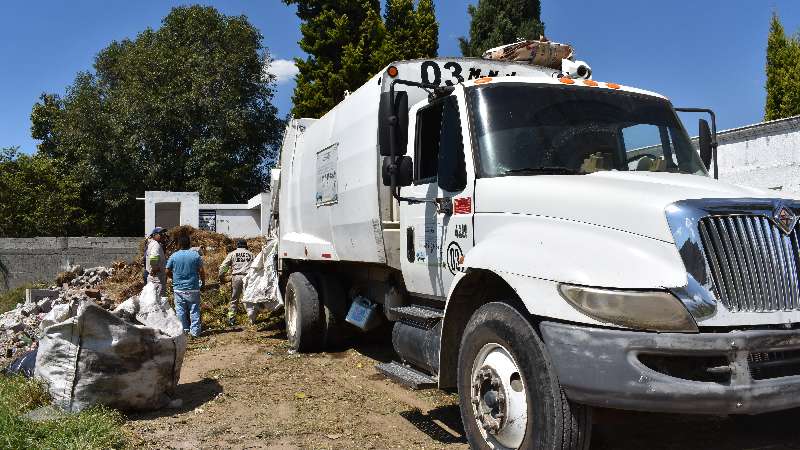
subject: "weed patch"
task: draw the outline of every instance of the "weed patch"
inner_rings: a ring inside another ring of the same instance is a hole
[[[0,448],[52,449],[56,448],[71,449],[95,449],[118,448],[125,446],[126,442],[121,426],[123,422],[123,416],[116,411],[101,407],[97,407],[75,414],[66,415],[57,419],[38,422],[31,421],[23,416],[26,412],[51,403],[46,390],[39,382],[21,377],[10,377],[0,376]]]
[[[25,290],[28,288],[43,288],[47,286],[42,283],[34,283],[21,286],[11,290],[1,293],[0,294],[0,314],[7,312],[15,308],[18,303],[24,303],[25,299]]]

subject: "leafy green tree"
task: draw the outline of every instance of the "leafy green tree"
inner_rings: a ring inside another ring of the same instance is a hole
[[[519,39],[537,39],[544,34],[544,25],[541,21],[541,11],[540,0],[479,0],[478,5],[468,5],[468,12],[471,17],[469,39],[463,37],[459,38],[461,50],[464,56],[478,57],[490,48],[515,42]]]
[[[80,201],[80,183],[75,176],[61,176],[56,169],[55,160],[40,154],[32,156],[20,153],[17,147],[0,149],[0,237],[62,236],[87,234],[87,222],[85,212],[78,205]]]
[[[43,94],[31,113],[33,137],[40,140],[39,151],[55,160],[59,173],[80,173],[82,209],[88,211],[97,234],[139,234],[143,205],[134,199],[146,190],[197,191],[206,202],[241,202],[266,188],[268,173],[265,166],[274,159],[283,125],[272,102],[275,78],[268,74],[269,54],[262,44],[262,35],[243,17],[224,16],[212,7],[191,6],[172,9],[157,30],[148,29],[138,34],[136,38],[113,42],[96,56],[93,72],[80,72],[64,96]]]
[[[346,91],[354,91],[391,61],[435,56],[438,49],[438,26],[432,0],[420,0],[415,11],[412,0],[388,0],[384,23],[380,16],[380,0],[283,0],[287,5],[296,5],[298,17],[302,20],[300,48],[309,55],[306,59],[295,59],[299,72],[293,97],[293,115],[299,117],[319,117],[331,109],[343,99]]]
[[[773,120],[800,114],[800,37],[787,37],[777,14],[773,14],[768,39],[766,72],[767,76],[766,87],[767,93],[765,111],[765,120]]]

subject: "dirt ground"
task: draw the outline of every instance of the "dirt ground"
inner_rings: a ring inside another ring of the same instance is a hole
[[[135,447],[191,449],[391,449],[466,449],[456,396],[436,390],[410,391],[386,379],[373,368],[377,362],[392,359],[383,335],[341,352],[306,355],[289,353],[281,323],[274,320],[258,329],[238,329],[215,333],[190,342],[177,394],[184,404],[177,408],[129,417],[126,427]],[[592,449],[613,450],[653,449],[720,450],[761,449],[779,450],[800,449],[800,409],[755,417],[711,417],[632,413],[600,409],[596,412]]]

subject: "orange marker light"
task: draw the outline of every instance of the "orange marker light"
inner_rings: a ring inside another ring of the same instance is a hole
[[[575,83],[576,82],[572,79],[567,77],[560,77],[562,78],[558,78],[558,79],[561,83],[571,85]]]
[[[588,80],[583,80],[583,84],[589,86],[594,87],[598,86],[598,83],[596,81],[590,80],[586,79]]]
[[[480,78],[474,82],[476,85],[485,84],[492,82],[494,80],[490,77],[483,77],[485,78]]]
[[[399,71],[396,66],[391,66],[387,69],[387,73],[390,77],[394,78],[398,76],[399,72]]]
[[[613,83],[606,83],[606,86],[611,89],[620,89],[621,86],[619,84]]]

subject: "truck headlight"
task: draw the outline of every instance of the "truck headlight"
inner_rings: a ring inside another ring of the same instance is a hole
[[[558,289],[562,297],[582,313],[599,321],[635,329],[656,331],[683,332],[698,332],[697,325],[683,304],[673,295],[665,291],[629,291],[592,288],[566,284],[560,284]]]

